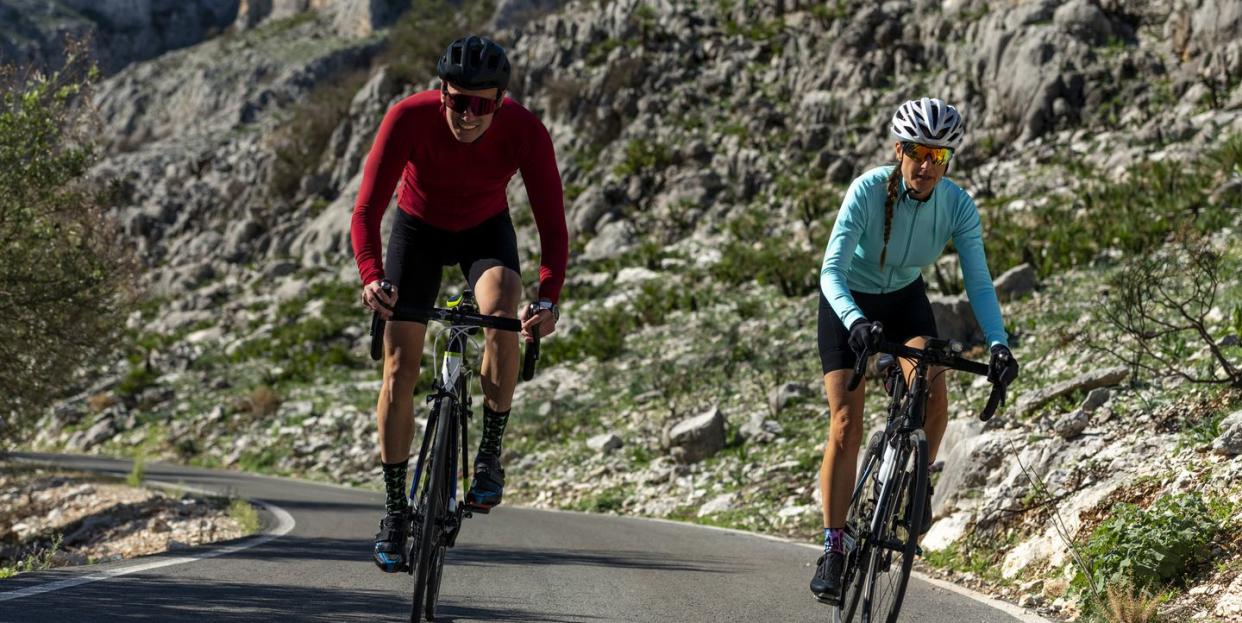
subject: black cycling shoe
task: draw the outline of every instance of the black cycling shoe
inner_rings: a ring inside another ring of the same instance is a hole
[[[845,554],[833,551],[825,554],[818,559],[816,572],[810,583],[810,590],[820,602],[836,605],[840,602],[841,584],[845,558]]]
[[[406,545],[411,512],[408,507],[403,510],[395,512],[389,512],[381,519],[373,550],[373,560],[380,569],[388,573],[393,573],[405,570],[408,563]]]
[[[476,459],[476,463],[472,485],[466,496],[466,504],[471,510],[486,514],[502,500],[504,481],[504,471],[497,456],[479,455]]]

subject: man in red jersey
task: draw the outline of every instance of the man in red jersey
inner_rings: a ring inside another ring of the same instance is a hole
[[[541,241],[540,287],[534,313],[521,312],[524,337],[553,333],[558,317],[556,304],[565,275],[568,245],[561,181],[550,136],[539,120],[525,108],[505,96],[511,68],[503,48],[486,38],[473,36],[453,41],[437,64],[442,89],[417,93],[400,101],[386,113],[369,155],[351,223],[351,239],[363,285],[362,303],[388,320],[393,308],[417,310],[434,307],[443,266],[458,265],[474,292],[481,313],[517,318],[522,289],[514,227],[509,217],[506,188],[515,171],[522,174]],[[376,564],[387,573],[400,570],[405,565],[405,526],[410,512],[405,483],[413,431],[413,390],[418,376],[426,328],[425,322],[393,321],[386,324],[383,382],[376,409],[387,502],[373,554]],[[505,477],[498,458],[519,368],[517,334],[486,329],[481,375],[484,394],[484,421],[472,487],[466,502],[478,508],[500,503]],[[386,263],[381,261],[380,221],[399,180],[398,211],[388,245]],[[394,286],[390,295],[380,287],[385,280]]]

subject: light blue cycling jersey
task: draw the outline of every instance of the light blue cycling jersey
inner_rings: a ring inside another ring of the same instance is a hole
[[[938,259],[951,238],[957,250],[971,307],[990,345],[1008,344],[999,305],[985,258],[980,218],[974,200],[963,190],[945,177],[939,181],[927,202],[921,202],[906,196],[904,179],[894,208],[885,266],[881,269],[879,261],[884,242],[886,184],[894,166],[884,166],[867,171],[850,185],[826,248],[821,271],[821,289],[828,302],[848,329],[854,321],[865,318],[849,290],[872,294],[892,292],[912,283],[920,276],[922,269]]]

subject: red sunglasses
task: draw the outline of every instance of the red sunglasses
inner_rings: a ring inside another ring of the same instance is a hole
[[[442,89],[446,106],[450,109],[460,114],[470,113],[476,116],[481,116],[492,114],[499,107],[500,99],[495,99],[463,94],[451,94],[446,89]]]

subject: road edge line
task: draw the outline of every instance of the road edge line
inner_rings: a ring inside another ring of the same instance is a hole
[[[291,532],[296,526],[296,520],[284,509],[267,501],[256,499],[247,500],[262,507],[276,518],[277,525],[265,532],[233,545],[216,547],[193,556],[180,556],[118,567],[78,577],[61,580],[0,593],[0,602],[9,601],[56,591],[144,571],[192,562],[235,553],[264,544]],[[159,487],[170,487],[215,496],[220,494],[197,488],[156,481],[148,481],[149,484]]]

